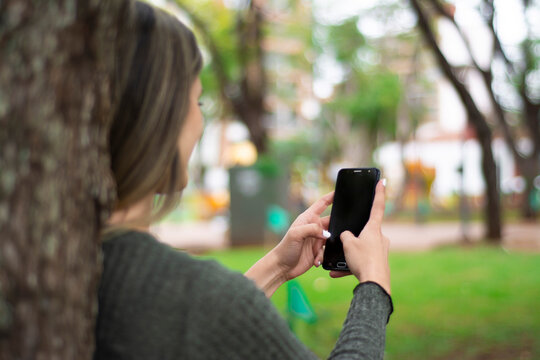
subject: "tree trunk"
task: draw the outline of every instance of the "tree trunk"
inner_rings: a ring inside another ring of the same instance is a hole
[[[250,134],[250,139],[256,148],[258,153],[261,154],[266,152],[268,143],[267,130],[264,124],[264,109],[261,101],[260,106],[257,102],[253,103],[249,103],[248,101],[242,100],[242,102],[235,103],[234,108],[235,108],[235,112],[246,126]]]
[[[245,124],[249,132],[251,140],[259,153],[267,152],[268,132],[264,120],[265,113],[264,102],[267,85],[264,58],[265,54],[262,44],[264,35],[263,26],[265,21],[260,2],[256,1],[251,1],[248,8],[238,12],[235,33],[237,44],[237,50],[235,55],[243,71],[239,79],[231,79],[231,75],[226,73],[223,54],[205,22],[183,1],[176,0],[176,4],[188,15],[199,32],[211,55],[211,63],[216,79],[222,101],[227,111],[232,112],[239,120]]]
[[[526,219],[533,220],[536,216],[537,209],[531,205],[531,198],[534,193],[533,179],[538,173],[540,166],[540,104],[537,99],[530,99],[530,86],[527,81],[528,76],[535,70],[536,66],[534,51],[535,42],[528,38],[521,42],[522,60],[511,60],[505,51],[496,30],[495,20],[497,16],[495,6],[492,0],[484,0],[482,4],[483,9],[482,13],[493,40],[493,53],[488,67],[483,68],[476,62],[469,39],[455,20],[453,11],[448,11],[449,7],[444,6],[437,0],[432,0],[428,3],[433,6],[438,14],[453,23],[465,45],[470,56],[472,65],[481,75],[493,107],[495,118],[498,122],[499,128],[514,158],[517,167],[525,178],[526,186],[522,208],[522,216]],[[505,67],[505,71],[512,82],[517,82],[518,92],[521,98],[522,104],[521,114],[522,120],[521,126],[533,144],[533,151],[528,155],[524,155],[519,152],[516,145],[517,135],[521,131],[513,131],[508,122],[506,113],[495,92],[494,85],[494,78],[491,65],[496,59],[501,60],[501,65]],[[524,0],[522,10],[527,14],[530,1]],[[527,21],[527,34],[531,35],[530,27],[532,23]],[[537,169],[535,174],[530,173]]]
[[[491,147],[492,137],[491,131],[484,116],[477,107],[471,95],[465,86],[458,78],[456,69],[449,64],[438,45],[434,32],[429,24],[427,16],[422,8],[420,4],[420,0],[409,0],[418,18],[418,26],[422,33],[428,45],[432,50],[441,70],[453,86],[464,106],[469,120],[475,131],[482,150],[482,170],[486,186],[486,202],[484,216],[486,228],[486,236],[490,241],[499,242],[502,236],[502,223],[500,203],[500,197],[497,176],[497,170]]]
[[[234,108],[241,121],[246,125],[249,131],[251,139],[257,149],[258,153],[265,153],[267,149],[267,129],[264,122],[265,109],[264,108],[264,100],[267,85],[264,61],[264,51],[262,46],[263,38],[263,33],[262,29],[264,18],[260,2],[255,1],[251,1],[249,6],[245,14],[239,13],[237,22],[238,60],[244,70],[241,76],[240,87],[240,96],[233,100],[234,104]]]
[[[94,343],[94,325],[97,306],[97,286],[99,278],[99,228],[107,217],[113,194],[108,162],[107,133],[110,120],[110,76],[114,63],[115,23],[125,1],[108,2],[67,0],[46,1],[5,0],[0,3],[0,142],[0,359],[92,359]]]
[[[486,230],[485,235],[488,240],[492,242],[499,242],[502,237],[502,227],[499,184],[496,164],[494,160],[491,144],[491,136],[477,136],[482,150],[482,160],[481,164],[483,176],[486,183],[485,208]]]

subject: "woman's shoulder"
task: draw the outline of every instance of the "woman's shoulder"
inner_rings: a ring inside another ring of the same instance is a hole
[[[270,353],[275,350],[269,343],[287,344],[288,349],[301,347],[293,337],[287,337],[288,327],[272,304],[253,282],[242,274],[228,269],[214,261],[194,258],[160,243],[150,234],[131,232],[104,241],[104,271],[100,288],[100,301],[98,328],[98,348],[101,353],[124,351],[137,354],[138,358],[153,358],[149,354],[165,353],[181,354],[181,358],[214,358],[249,357],[256,354],[253,358],[284,358]],[[257,340],[253,339],[254,334],[259,334]],[[240,350],[246,356],[240,356]]]
[[[184,252],[173,248],[166,244],[160,242],[150,233],[135,231],[127,231],[105,238],[103,244],[104,264],[103,281],[108,281],[109,279],[121,277],[123,282],[138,283],[137,287],[143,286],[160,287],[170,287],[172,292],[190,291],[195,296],[213,296],[220,297],[223,292],[228,292],[232,289],[253,288],[254,284],[240,273],[229,269],[214,260],[195,258]],[[148,284],[139,284],[144,281]]]
[[[106,239],[103,244],[104,264],[100,287],[100,303],[107,304],[115,303],[124,308],[136,307],[141,311],[128,311],[140,313],[152,313],[164,308],[166,313],[187,312],[189,317],[201,317],[195,321],[209,325],[210,319],[221,313],[230,313],[232,307],[245,308],[246,303],[261,303],[266,309],[269,303],[264,295],[252,281],[239,272],[228,269],[214,260],[199,259],[159,242],[152,234],[133,231],[129,231]]]
[[[99,290],[99,307],[97,331],[98,352],[102,358],[113,358],[105,354],[123,354],[128,358],[155,358],[156,354],[184,354],[192,348],[191,332],[200,333],[199,328],[214,325],[214,320],[222,311],[220,307],[227,292],[227,284],[237,284],[242,282],[243,275],[234,273],[214,261],[197,259],[158,241],[155,237],[148,233],[129,231],[107,237],[103,243],[103,270]]]
[[[145,272],[170,278],[176,278],[190,275],[198,277],[208,271],[212,271],[229,272],[218,263],[212,260],[204,260],[195,258],[184,252],[161,242],[155,237],[151,233],[131,230],[109,235],[104,239],[103,244],[104,264],[105,268],[111,267],[118,268],[124,266],[134,269],[137,272]]]

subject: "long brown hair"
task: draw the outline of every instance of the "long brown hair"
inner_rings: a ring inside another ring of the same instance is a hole
[[[170,14],[141,2],[132,2],[120,28],[116,51],[115,80],[113,86],[113,103],[115,107],[115,114],[109,137],[112,170],[116,181],[117,191],[116,210],[123,210],[152,194],[159,194],[150,219],[140,220],[153,221],[173,208],[179,199],[179,189],[185,169],[180,168],[180,155],[177,149],[178,138],[188,111],[190,90],[202,66],[201,54],[193,34],[187,27]]]

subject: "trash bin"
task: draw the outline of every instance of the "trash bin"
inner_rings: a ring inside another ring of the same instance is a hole
[[[284,170],[273,173],[265,172],[254,166],[248,167],[234,167],[229,170],[230,206],[230,242],[231,246],[260,245],[270,242],[276,242],[280,240],[269,231],[267,226],[268,210],[270,206],[277,205],[286,208],[288,193],[288,175]]]

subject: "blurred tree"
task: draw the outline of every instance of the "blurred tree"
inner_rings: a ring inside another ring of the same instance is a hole
[[[94,343],[94,326],[97,307],[97,289],[100,265],[99,248],[100,225],[107,219],[114,186],[109,173],[106,135],[110,118],[110,76],[114,67],[115,28],[126,1],[103,2],[99,1],[84,2],[73,0],[39,1],[10,0],[0,2],[0,137],[0,279],[0,359],[92,359]]]
[[[394,139],[396,135],[397,117],[397,112],[401,96],[401,86],[399,78],[394,72],[382,63],[365,61],[363,55],[371,51],[369,44],[359,30],[357,25],[358,17],[352,17],[337,25],[330,26],[327,38],[323,47],[331,50],[337,61],[343,68],[345,75],[343,80],[338,87],[334,97],[329,106],[337,117],[337,121],[341,123],[341,133],[344,145],[349,144],[357,152],[355,158],[360,163],[372,163],[371,156],[379,142],[386,139]]]
[[[368,158],[363,158],[358,154],[360,159],[371,162],[371,155],[381,140],[394,139],[396,134],[397,114],[397,109],[400,99],[401,86],[397,75],[386,71],[377,71],[373,73],[365,73],[355,70],[338,90],[338,94],[331,104],[334,111],[345,116],[349,121],[351,128],[356,133],[349,140],[362,146],[362,153],[368,154]],[[361,138],[357,133],[362,133]]]
[[[538,2],[525,0],[516,2],[516,6],[522,11],[525,36],[518,46],[510,48],[502,43],[497,23],[505,15],[500,13],[492,0],[482,0],[477,9],[483,22],[482,26],[488,31],[491,37],[492,47],[488,61],[479,61],[478,56],[463,25],[454,18],[455,7],[447,2],[436,0],[424,1],[410,0],[418,17],[418,24],[435,54],[439,65],[456,90],[465,105],[468,116],[478,135],[486,151],[491,131],[501,132],[514,158],[515,162],[526,183],[522,214],[526,218],[535,218],[537,214],[531,200],[534,190],[534,178],[540,174],[540,82],[538,78],[540,55],[538,33],[534,31],[535,22],[532,17],[540,11]],[[459,74],[463,70],[451,65],[441,50],[429,19],[443,19],[451,23],[457,31],[463,42],[468,53],[470,61],[465,70],[478,73],[483,81],[492,106],[491,114],[482,114]],[[485,158],[484,172],[494,173],[494,169],[489,169],[491,160]],[[496,187],[495,174],[490,174],[490,181],[495,183],[490,187]],[[493,197],[498,196],[493,189],[488,191],[488,195]],[[522,144],[530,144],[523,149]]]
[[[205,91],[216,92],[221,99],[223,107],[221,113],[234,115],[245,124],[249,131],[251,140],[260,154],[267,150],[267,129],[264,123],[265,113],[264,100],[267,88],[266,73],[264,63],[265,54],[263,45],[265,18],[263,12],[263,0],[239,0],[234,11],[225,7],[222,3],[214,1],[200,1],[195,4],[187,0],[176,0],[176,4],[183,10],[193,23],[210,55],[210,66],[214,75],[210,77],[208,71],[203,71],[202,77]]]
[[[429,121],[428,110],[436,100],[430,73],[424,70],[430,68],[429,57],[423,56],[424,49],[418,44],[420,35],[409,20],[411,12],[409,6],[399,1],[385,1],[365,8],[355,17],[349,19],[332,29],[329,43],[341,64],[345,64],[346,79],[359,88],[358,96],[344,96],[341,87],[337,93],[338,99],[332,104],[337,110],[344,109],[357,120],[353,125],[365,138],[360,145],[363,149],[367,149],[367,161],[371,161],[370,157],[377,143],[394,138],[400,144],[403,169],[407,168],[404,153],[405,144],[415,140],[417,128],[425,121]],[[392,207],[392,212],[400,212],[404,207],[408,184],[422,181],[406,171]],[[361,71],[351,72],[348,68],[352,65]],[[353,142],[359,143],[359,136]],[[335,45],[343,50],[338,50]],[[415,210],[420,210],[418,205]]]
[[[497,128],[502,134],[526,183],[522,214],[524,218],[535,218],[537,214],[531,200],[534,193],[534,178],[540,174],[540,81],[538,77],[540,58],[540,52],[538,48],[540,40],[533,30],[535,23],[532,18],[535,11],[540,11],[540,3],[527,0],[521,0],[522,10],[526,28],[526,37],[522,40],[518,50],[521,54],[517,56],[510,56],[507,49],[500,39],[499,32],[496,27],[496,19],[499,14],[492,0],[483,0],[479,8],[489,32],[493,39],[493,47],[490,59],[487,66],[481,66],[476,59],[472,46],[464,30],[454,18],[452,7],[442,2],[433,1],[434,7],[438,14],[451,22],[458,31],[466,46],[471,60],[471,67],[481,75],[490,98],[493,109],[492,117],[495,117]],[[510,93],[519,99],[515,107],[508,102],[508,95],[500,90],[501,83],[509,84]],[[525,139],[531,143],[530,149],[520,149],[519,143]],[[503,79],[499,76],[502,71],[494,71],[494,67],[503,65]]]
[[[432,49],[435,54],[436,59],[442,71],[452,84],[465,107],[468,120],[474,128],[482,151],[482,170],[486,184],[486,195],[485,218],[487,228],[486,233],[486,238],[496,241],[501,239],[502,226],[500,200],[499,195],[499,189],[497,181],[497,171],[492,149],[492,132],[483,113],[481,112],[463,81],[459,77],[458,69],[451,65],[441,50],[436,38],[435,32],[429,22],[428,16],[418,0],[410,0],[413,7],[418,17],[418,26],[423,34],[428,44]]]

